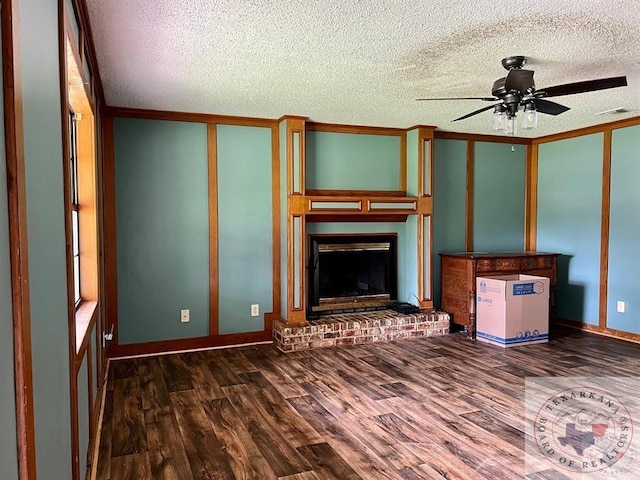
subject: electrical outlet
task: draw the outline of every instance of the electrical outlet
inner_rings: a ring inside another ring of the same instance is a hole
[[[626,302],[622,301],[617,301],[617,312],[620,313],[625,313],[626,311]]]
[[[190,318],[189,317],[189,311],[188,309],[185,309],[181,310],[181,321],[182,323],[186,323],[189,322]]]
[[[259,315],[259,304],[252,304],[251,307],[251,316],[254,317],[260,316]]]

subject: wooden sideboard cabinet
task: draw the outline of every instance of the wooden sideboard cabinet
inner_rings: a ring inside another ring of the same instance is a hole
[[[518,274],[525,274],[541,276],[550,278],[550,319],[555,319],[556,309],[556,299],[557,259],[560,254],[556,253],[528,252],[498,252],[494,253],[476,252],[441,254],[441,276],[440,280],[441,292],[441,309],[450,314],[452,318],[452,322],[465,328],[469,337],[475,339],[476,327],[476,277]]]

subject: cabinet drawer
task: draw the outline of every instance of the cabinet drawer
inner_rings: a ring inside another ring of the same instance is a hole
[[[476,273],[478,274],[486,272],[498,272],[497,275],[501,272],[509,273],[510,272],[518,272],[521,268],[521,259],[517,258],[492,258],[490,259],[480,259],[476,261]]]

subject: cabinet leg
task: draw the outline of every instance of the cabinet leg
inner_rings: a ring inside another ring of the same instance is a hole
[[[476,316],[477,315],[473,314],[469,316],[469,325],[467,331],[467,337],[471,340],[475,340],[476,338]]]
[[[469,324],[468,326],[467,337],[472,340],[476,340],[476,293],[474,288],[470,293],[469,300]]]

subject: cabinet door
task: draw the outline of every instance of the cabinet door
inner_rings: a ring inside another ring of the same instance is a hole
[[[442,271],[441,275],[442,287],[442,309],[451,315],[454,323],[461,325],[469,325],[469,299],[472,286],[469,281],[469,270],[471,263],[470,259],[450,257],[442,257]]]

